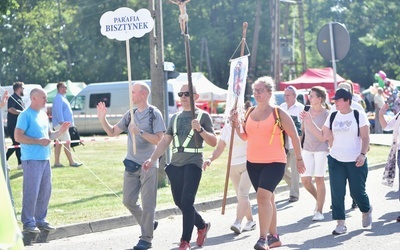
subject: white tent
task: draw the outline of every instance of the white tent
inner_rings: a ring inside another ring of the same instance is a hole
[[[200,72],[195,72],[197,73],[192,73],[192,82],[196,89],[199,96],[200,94],[199,101],[225,101],[227,97],[227,90],[221,88],[215,85],[211,82]],[[176,97],[178,100],[178,96],[177,94],[180,90],[183,84],[188,84],[187,73],[181,73],[176,79],[168,80],[173,86]]]

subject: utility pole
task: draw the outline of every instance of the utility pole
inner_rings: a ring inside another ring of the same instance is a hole
[[[304,28],[304,24],[303,5],[302,0],[297,0],[298,11],[299,19],[299,35],[301,54],[302,73],[304,73],[306,71],[307,67],[306,58],[305,47]]]
[[[272,34],[271,41],[271,72],[275,82],[276,86],[277,87],[278,87],[280,80],[280,39],[279,41],[280,33],[280,7],[279,9],[280,0],[271,0],[270,3],[271,9],[270,7],[271,13],[271,28]]]
[[[154,19],[155,23],[153,31],[149,33],[150,35],[150,59],[151,85],[151,101],[152,105],[156,106],[163,114],[164,120],[167,122],[168,118],[166,110],[165,101],[167,97],[167,91],[164,83],[166,79],[164,79],[164,53],[162,11],[162,0],[149,0],[149,9]],[[163,167],[166,163],[166,159],[165,154],[163,158],[162,156],[159,163],[161,167],[158,170],[158,187],[163,187],[166,183],[166,175]]]
[[[202,72],[202,66],[204,58],[205,56],[206,58],[208,73],[208,79],[210,79],[210,81],[213,81],[211,67],[210,60],[209,56],[208,47],[207,39],[203,37],[201,43],[200,63],[199,67],[199,71]]]

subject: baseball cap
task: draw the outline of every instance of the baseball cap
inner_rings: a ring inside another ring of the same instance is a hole
[[[344,88],[340,88],[336,90],[335,95],[333,99],[333,100],[337,100],[343,98],[345,100],[351,100],[352,98],[352,94],[349,92],[350,91]]]

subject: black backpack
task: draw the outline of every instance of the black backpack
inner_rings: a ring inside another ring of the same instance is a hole
[[[359,111],[357,110],[353,110],[354,116],[356,120],[357,124],[358,134],[358,136],[360,136],[359,119]],[[333,111],[330,117],[330,130],[332,130],[332,128],[333,122],[336,116],[338,111],[334,111],[334,113]]]
[[[150,112],[149,121],[149,126],[151,126],[153,132],[153,120],[157,118],[156,117],[154,113],[154,109],[155,109],[154,107],[150,105],[149,108],[149,114]],[[131,114],[130,111],[127,118],[128,122],[126,123],[126,127],[128,127],[130,123],[131,119]],[[133,111],[133,115],[137,110],[137,108],[134,108]]]

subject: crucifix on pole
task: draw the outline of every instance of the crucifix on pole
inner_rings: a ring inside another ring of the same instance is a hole
[[[178,5],[180,11],[179,20],[181,32],[185,39],[186,64],[187,70],[188,85],[190,94],[190,104],[192,116],[192,120],[196,118],[195,113],[195,108],[192,77],[191,61],[190,48],[190,37],[188,33],[188,16],[186,10],[186,4],[192,0],[168,0],[172,3]],[[196,138],[198,137],[195,137],[195,143],[197,147],[198,145],[197,140]],[[197,131],[194,132],[197,133]]]

